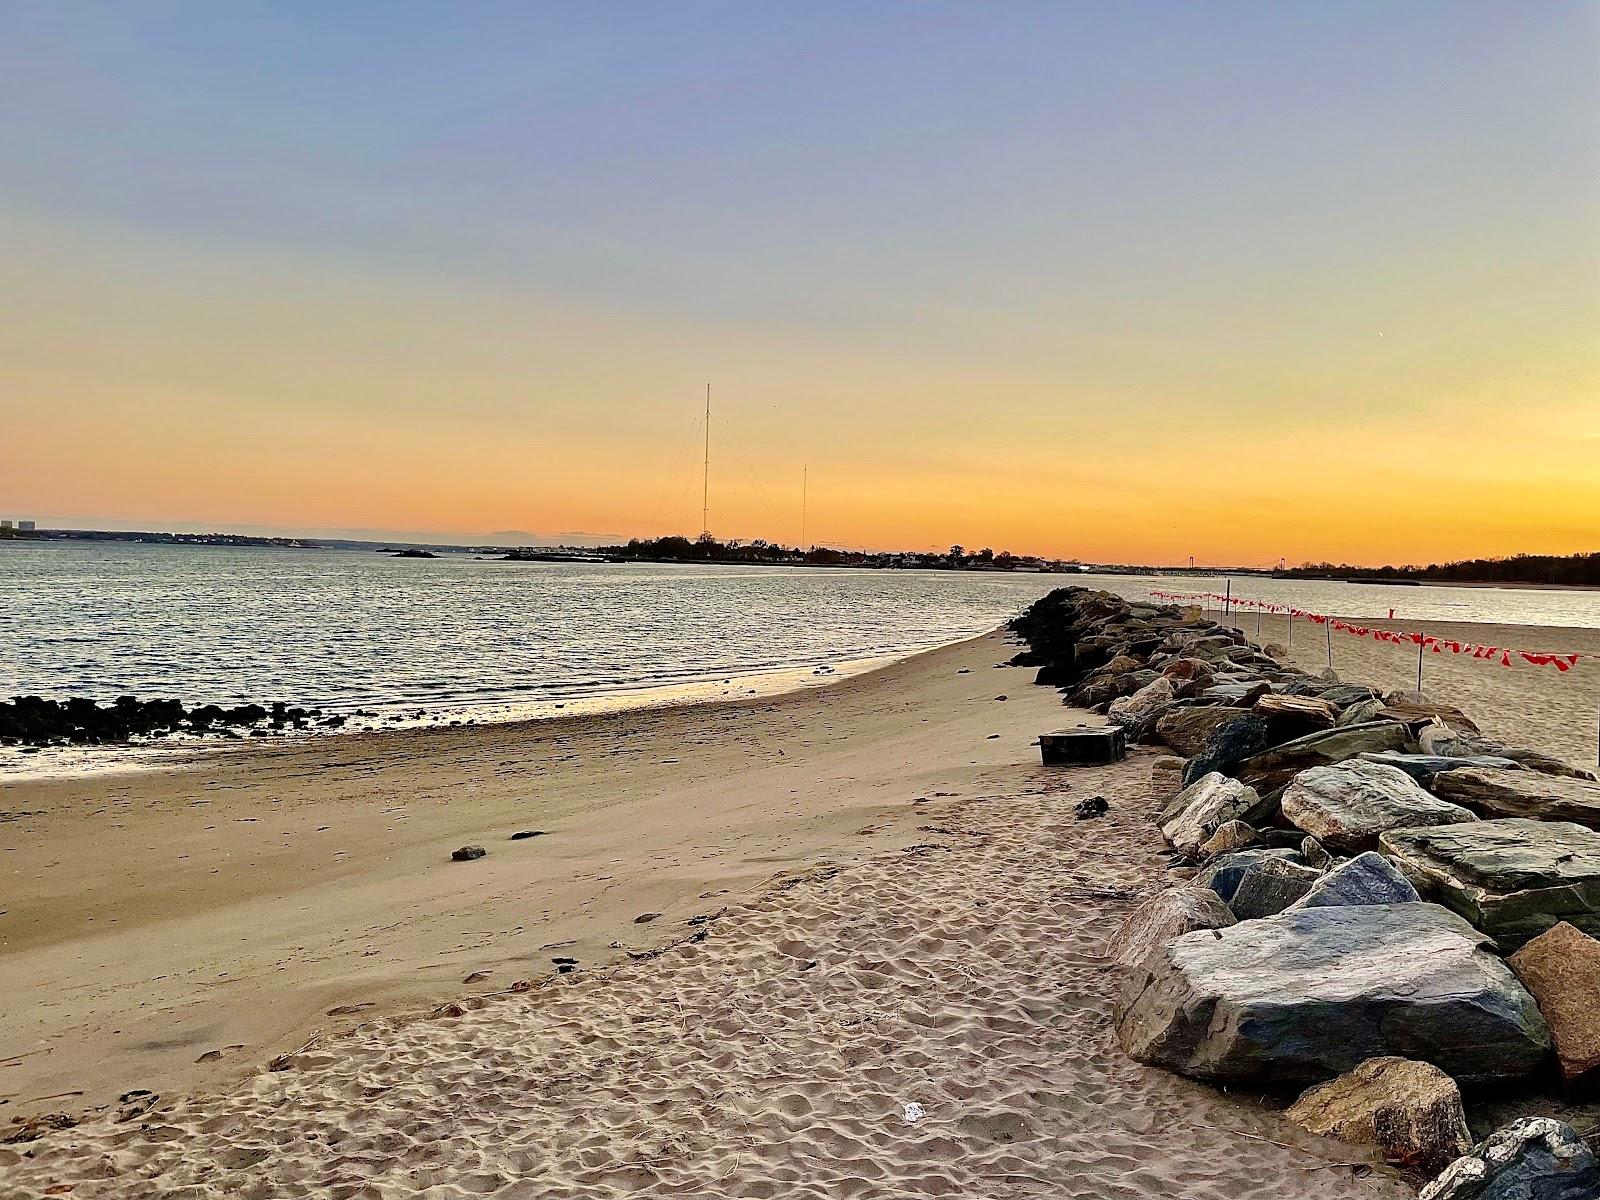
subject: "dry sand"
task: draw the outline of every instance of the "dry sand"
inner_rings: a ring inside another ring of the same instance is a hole
[[[1597,757],[1597,727],[1600,723],[1600,659],[1587,657],[1566,673],[1516,660],[1512,666],[1445,653],[1423,653],[1423,691],[1460,707],[1486,734],[1513,744],[1536,748],[1593,770]],[[1512,647],[1522,650],[1600,655],[1600,629],[1349,618],[1354,625],[1432,634],[1466,643]],[[1332,634],[1334,669],[1346,680],[1385,689],[1416,688],[1417,649],[1336,632]],[[1327,666],[1326,627],[1295,621],[1291,659],[1300,668],[1317,672]],[[1286,645],[1288,619],[1264,614],[1258,639],[1256,614],[1241,614],[1236,623],[1253,641]]]
[[[8,880],[0,1084],[14,1114],[102,1105],[135,1086],[157,1091],[29,1143],[0,1147],[0,1194],[81,1196],[757,1196],[1400,1197],[1405,1185],[1359,1150],[1302,1135],[1269,1111],[1123,1058],[1109,1028],[1112,979],[1100,952],[1134,898],[1165,883],[1146,785],[1149,753],[1112,768],[1067,773],[1039,768],[1032,735],[1072,719],[1027,673],[993,669],[1011,649],[992,635],[827,688],[769,700],[505,727],[358,736],[228,753],[183,771],[9,787],[5,808],[29,814],[3,826]],[[1109,818],[1075,822],[1073,799],[1099,793],[1112,801]],[[450,864],[448,850],[473,840],[490,848],[484,861]],[[316,1038],[281,1071],[259,1070],[272,1055]],[[403,1015],[406,1007],[454,998],[441,1015]],[[579,958],[575,974],[551,975],[555,955]],[[516,828],[547,828],[543,838],[507,842]],[[606,944],[645,948],[662,951],[635,960]],[[329,1007],[374,1005],[333,1019]]]

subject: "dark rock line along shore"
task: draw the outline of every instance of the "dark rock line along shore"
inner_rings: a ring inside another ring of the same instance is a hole
[[[1551,756],[1486,740],[1465,715],[1420,693],[1389,693],[1299,671],[1190,609],[1129,602],[1106,593],[1065,587],[1042,598],[1013,623],[1030,647],[1017,660],[1066,693],[1066,703],[1104,713],[1131,740],[1173,749],[1152,767],[1160,831],[1178,859],[1172,886],[1141,903],[1111,943],[1124,978],[1114,1017],[1120,1043],[1135,1059],[1213,1083],[1304,1091],[1284,1115],[1312,1132],[1379,1146],[1389,1161],[1432,1177],[1420,1200],[1593,1200],[1600,1195],[1600,1163],[1570,1125],[1550,1117],[1522,1117],[1473,1145],[1459,1090],[1510,1085],[1575,1095],[1600,1081],[1600,782]]]
[[[120,697],[106,705],[78,696],[61,701],[21,695],[10,702],[0,701],[0,743],[34,746],[108,744],[126,742],[135,737],[160,738],[177,732],[222,737],[239,737],[242,728],[257,736],[311,727],[338,728],[347,722],[344,714],[324,715],[320,710],[295,707],[279,701],[268,706],[252,703],[225,708],[212,703],[188,709],[178,700]]]

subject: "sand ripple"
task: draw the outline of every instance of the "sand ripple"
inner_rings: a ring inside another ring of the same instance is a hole
[[[785,880],[757,901],[703,926],[705,939],[603,972],[579,973],[451,1017],[376,1022],[234,1092],[168,1103],[122,1124],[107,1118],[0,1151],[0,1193],[27,1198],[70,1184],[72,1197],[529,1197],[592,1200],[624,1196],[768,1197],[1047,1196],[1057,1200],[1279,1200],[1297,1197],[1401,1197],[1412,1193],[1381,1167],[1364,1176],[1339,1163],[1363,1159],[1361,1152],[1301,1134],[1268,1111],[1124,1059],[1109,1030],[1113,978],[1100,953],[1133,895],[1160,885],[1162,864],[1138,793],[1146,768],[1136,763],[1052,780],[1022,794],[930,805],[925,844]],[[1071,799],[1096,790],[1112,799],[1112,815],[1101,821],[1072,821]]]

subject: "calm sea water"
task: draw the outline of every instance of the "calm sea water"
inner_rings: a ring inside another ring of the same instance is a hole
[[[0,546],[0,598],[7,616],[0,637],[0,695],[173,696],[191,704],[282,700],[337,712],[367,709],[414,719],[499,719],[669,695],[697,697],[791,685],[988,630],[1067,578],[1063,576],[843,571],[782,568],[508,563],[453,554],[434,560],[404,560],[373,552],[58,542]],[[1402,618],[1600,627],[1600,593],[1303,583],[1236,578],[1234,593],[1355,617],[1396,615]],[[1220,579],[1086,576],[1081,580],[1143,599],[1152,587],[1175,591],[1223,591]]]

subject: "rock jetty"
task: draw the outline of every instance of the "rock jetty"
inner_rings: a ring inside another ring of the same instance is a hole
[[[1036,602],[1012,624],[1028,645],[1012,662],[1037,668],[1036,683],[1061,690],[1066,704],[1104,714],[1132,742],[1170,750],[1152,763],[1151,790],[1158,812],[1152,831],[1172,848],[1177,884],[1136,906],[1106,951],[1122,978],[1114,1016],[1119,1042],[1136,1059],[1217,1084],[1306,1089],[1286,1115],[1307,1129],[1377,1146],[1393,1163],[1438,1177],[1423,1194],[1439,1198],[1600,1196],[1595,1158],[1568,1126],[1547,1117],[1523,1118],[1472,1147],[1462,1115],[1460,1089],[1594,1079],[1600,1068],[1600,1026],[1591,1015],[1600,980],[1600,788],[1589,771],[1486,737],[1462,711],[1417,692],[1389,693],[1294,668],[1193,609],[1135,601],[1082,588],[1062,588]]]
[[[137,737],[159,737],[180,732],[238,735],[240,729],[272,731],[306,727],[314,721],[329,728],[344,724],[344,716],[323,716],[320,710],[296,707],[280,702],[267,706],[251,703],[226,708],[213,704],[188,708],[178,700],[120,697],[108,704],[76,697],[60,701],[33,696],[21,696],[0,703],[0,744],[36,746],[108,744],[126,742]]]

